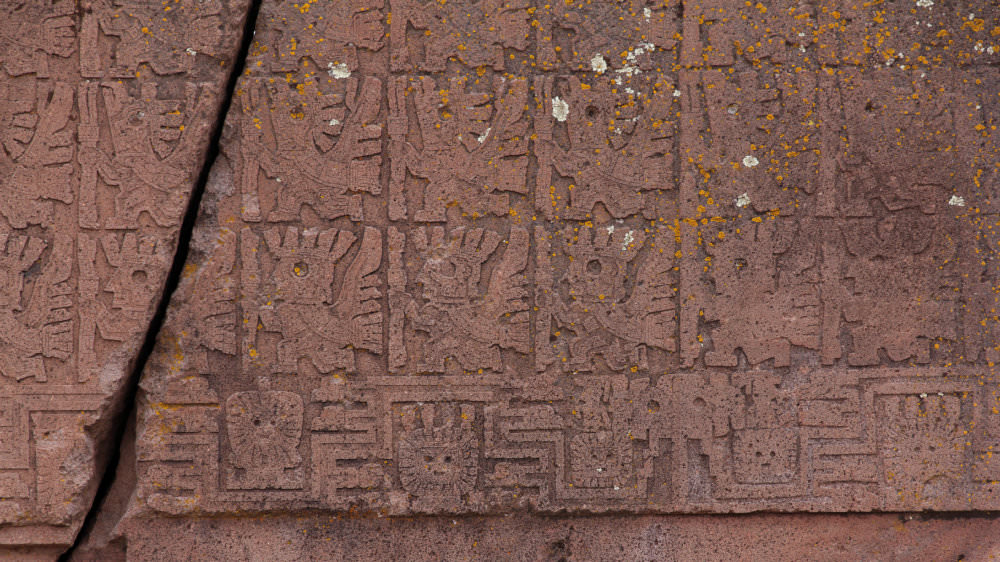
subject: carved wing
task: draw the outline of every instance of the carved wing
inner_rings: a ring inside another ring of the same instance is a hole
[[[664,349],[674,349],[676,344],[674,333],[675,303],[671,279],[673,263],[669,248],[654,245],[649,248],[649,257],[640,264],[633,295],[626,304],[627,317],[636,323],[631,327],[639,332],[635,334],[636,340],[654,347]],[[661,232],[657,239],[668,240],[669,233],[665,234]]]
[[[529,238],[527,230],[520,228],[512,228],[507,246],[502,259],[492,273],[484,305],[484,313],[486,320],[499,326],[499,345],[527,354],[530,346],[527,278],[525,274],[529,251]]]
[[[336,313],[333,321],[341,325],[333,327],[340,330],[349,329],[351,343],[355,348],[367,350],[377,354],[382,352],[382,313],[380,299],[381,293],[378,287],[379,282],[376,273],[381,263],[382,251],[381,234],[378,229],[366,226],[359,251],[347,271],[334,306]]]
[[[220,235],[219,244],[205,266],[198,274],[192,288],[191,299],[196,302],[189,308],[199,311],[199,317],[194,324],[199,327],[202,343],[208,348],[232,355],[236,354],[236,293],[235,280],[232,275],[236,256],[236,232],[226,231]]]
[[[41,331],[43,351],[44,356],[66,360],[73,354],[73,298],[74,288],[68,283],[71,273],[74,254],[74,246],[72,237],[64,235],[56,235],[49,261],[35,284],[31,300],[22,317],[27,326]]]

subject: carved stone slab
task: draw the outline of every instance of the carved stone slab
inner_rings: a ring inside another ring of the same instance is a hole
[[[850,3],[596,2],[345,0],[331,3],[264,2],[247,66],[227,121],[223,150],[202,208],[192,257],[140,395],[131,517],[314,510],[413,513],[861,511],[999,509],[1000,399],[997,395],[998,176],[996,51],[1000,24],[996,7],[906,1],[863,9]]]
[[[759,514],[751,516],[717,515],[713,516],[620,514],[594,517],[520,515],[516,516],[387,518],[334,517],[328,515],[269,517],[133,520],[124,525],[130,537],[127,550],[130,559],[182,559],[194,551],[201,558],[213,560],[242,559],[304,560],[401,559],[466,559],[552,561],[563,560],[629,560],[681,562],[691,560],[745,561],[871,559],[899,561],[919,559],[964,560],[988,560],[1000,553],[995,540],[1000,524],[990,517],[951,517],[940,519],[894,514]],[[115,543],[88,560],[99,561],[116,560],[123,546]]]
[[[176,246],[181,220],[201,167],[243,28],[247,1],[12,0],[0,4],[0,490],[0,549],[13,545],[68,546],[82,523],[110,454],[108,439],[118,433],[109,423],[122,406],[121,395],[160,297]]]

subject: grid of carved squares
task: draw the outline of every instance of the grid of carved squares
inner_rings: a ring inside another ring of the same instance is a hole
[[[517,29],[530,7],[519,3],[486,3],[474,15],[445,6],[393,2],[390,27],[398,31],[382,38],[375,15],[388,8],[379,2],[346,3],[332,16],[350,22],[355,42],[341,37],[340,47],[290,40],[296,27],[260,35],[278,47],[260,55],[271,75],[283,71],[285,79],[249,78],[242,89],[237,185],[242,217],[260,240],[270,237],[306,236],[284,230],[286,222],[306,222],[318,232],[309,236],[334,236],[331,252],[344,260],[336,271],[306,261],[259,257],[298,268],[295,279],[277,284],[306,286],[317,279],[336,280],[330,289],[303,289],[303,294],[339,311],[325,316],[276,285],[260,315],[258,331],[281,333],[282,350],[261,348],[251,334],[242,346],[252,364],[294,373],[301,361],[322,373],[353,370],[358,351],[385,356],[383,369],[392,372],[613,372],[692,366],[701,359],[709,367],[772,362],[785,367],[801,350],[820,356],[824,365],[842,360],[853,366],[930,360],[932,341],[946,348],[972,323],[959,317],[961,283],[953,277],[969,232],[950,232],[953,215],[945,206],[947,190],[964,178],[943,178],[936,146],[908,146],[887,155],[848,150],[845,158],[819,158],[845,149],[835,126],[819,129],[818,121],[844,125],[854,146],[893,120],[879,113],[857,120],[859,75],[835,79],[850,85],[841,91],[825,71],[793,73],[766,64],[757,72],[663,71],[683,50],[668,32],[680,28],[673,11],[646,10],[640,1],[625,7],[636,23],[590,36],[579,32],[594,21],[560,14],[575,30],[548,62],[522,68],[522,59],[547,41],[522,45],[519,33],[491,37],[481,50],[445,39],[436,26],[466,32],[495,8],[500,28]],[[900,76],[877,76],[895,86],[876,101],[884,106],[911,97]],[[908,149],[926,155],[918,169],[894,169],[891,162]],[[889,287],[909,297],[892,312],[881,304]],[[340,318],[319,353],[310,335]],[[621,56],[600,62],[583,55],[622,46]],[[778,52],[741,54],[753,62],[786,60]],[[957,131],[956,116],[938,114],[933,126]],[[306,25],[313,17],[282,7],[282,16]],[[363,244],[382,250],[348,267]],[[349,299],[357,299],[361,317],[347,321]],[[778,151],[789,157],[773,168],[764,158]],[[440,11],[453,18],[446,25],[420,10]],[[966,339],[965,357],[975,361],[980,352]],[[951,98],[914,110],[937,111]],[[675,328],[683,307],[692,319]],[[363,283],[364,296],[341,279]],[[336,223],[340,234],[317,233]],[[921,138],[918,122],[908,138]]]
[[[961,279],[952,228],[918,212],[879,219],[866,217],[837,228],[830,221],[785,219],[735,222],[718,231],[725,235],[707,248],[704,267],[684,285],[675,229],[636,219],[590,226],[579,224],[550,229],[537,224],[513,224],[501,231],[487,224],[304,229],[272,225],[260,237],[246,229],[241,241],[252,260],[250,277],[259,276],[260,298],[242,301],[245,338],[243,361],[247,366],[281,372],[356,373],[356,353],[381,355],[381,370],[397,374],[659,372],[678,368],[678,294],[691,295],[702,319],[698,341],[704,343],[702,355],[682,359],[703,360],[706,366],[735,367],[742,356],[751,367],[772,361],[775,367],[787,366],[802,352],[828,365],[870,366],[884,361],[929,363],[934,349],[958,340]],[[888,239],[877,231],[889,227],[899,229]],[[280,334],[279,341],[261,336],[268,331]],[[899,251],[904,241],[920,251]]]
[[[270,283],[257,330],[281,333],[282,349],[262,350],[253,340],[242,346],[254,365],[272,364],[277,372],[295,372],[303,358],[321,373],[352,372],[357,350],[388,356],[383,368],[395,373],[538,371],[568,372],[662,370],[703,360],[707,366],[737,366],[741,353],[749,364],[789,365],[795,348],[820,354],[823,364],[874,365],[884,361],[928,363],[932,351],[960,338],[960,282],[955,273],[975,244],[945,204],[951,179],[935,145],[905,147],[928,155],[922,165],[912,169],[893,168],[896,156],[852,150],[843,162],[809,158],[767,170],[738,155],[774,153],[769,137],[820,137],[791,155],[843,150],[842,139],[815,129],[810,113],[839,124],[844,117],[802,91],[831,86],[825,77],[744,74],[731,80],[718,71],[683,73],[677,87],[657,73],[622,76],[627,92],[609,86],[607,79],[564,75],[509,80],[489,71],[458,78],[350,76],[336,79],[333,93],[321,94],[317,83],[287,84],[250,78],[243,89],[238,171],[242,218],[250,224]],[[847,126],[849,140],[860,142],[892,116],[884,114]],[[681,307],[694,311],[695,329],[674,328]],[[980,352],[967,337],[966,358],[975,361]],[[340,227],[286,228],[287,221]],[[845,90],[847,108],[860,107],[858,97]],[[945,114],[931,126],[958,128]],[[911,137],[920,137],[920,122],[911,122]],[[700,157],[674,158],[694,149]],[[324,314],[316,303],[337,309]],[[712,130],[711,144],[699,133]]]
[[[574,33],[532,46],[519,35],[527,4],[484,2],[476,8],[498,15],[508,36],[493,35],[471,52],[449,26],[497,31],[440,3],[392,2],[392,38],[383,42],[374,15],[382,3],[344,3],[326,15],[354,33],[357,46],[275,40],[270,72],[293,72],[301,55],[335,79],[332,91],[311,80],[244,82],[237,177],[244,229],[226,233],[218,251],[240,259],[242,346],[218,336],[216,349],[240,354],[244,372],[366,375],[314,390],[309,404],[296,392],[244,390],[204,405],[185,398],[185,415],[225,407],[225,436],[216,422],[191,428],[192,446],[209,452],[173,458],[165,448],[158,469],[186,495],[202,489],[190,457],[214,464],[219,443],[228,443],[222,482],[227,490],[301,490],[311,469],[313,493],[336,503],[389,491],[389,502],[433,509],[483,506],[479,487],[505,490],[554,485],[557,501],[639,499],[665,473],[675,474],[674,490],[686,499],[656,503],[662,506],[708,505],[709,500],[832,495],[848,506],[848,494],[865,491],[864,506],[881,505],[875,460],[883,456],[911,489],[941,475],[895,467],[894,441],[929,432],[954,442],[959,426],[971,419],[965,386],[929,385],[943,394],[914,400],[921,386],[897,373],[873,369],[870,384],[849,373],[838,387],[815,379],[791,392],[768,373],[662,376],[651,389],[645,376],[691,366],[789,365],[805,349],[808,363],[872,366],[884,361],[929,362],[932,339],[955,340],[958,330],[955,263],[971,240],[940,207],[879,192],[881,169],[860,153],[838,164],[848,183],[828,186],[806,172],[824,172],[808,154],[829,138],[803,145],[802,194],[791,198],[783,183],[740,160],[776,130],[794,133],[813,97],[783,111],[796,92],[828,85],[812,74],[785,80],[743,73],[730,84],[721,72],[689,72],[677,77],[656,73],[654,56],[673,58],[670,25],[648,32],[659,51],[628,35],[622,60],[604,60],[608,75],[577,72],[601,66],[589,53],[615,31],[585,33],[595,21],[571,20]],[[514,401],[493,386],[500,380],[553,380],[565,373],[582,391],[567,403],[573,414],[543,404]],[[538,65],[532,78],[501,76],[525,59],[508,53],[535,47]],[[387,54],[390,71],[366,75],[363,50]],[[919,413],[945,411],[946,427],[922,427]],[[712,143],[682,144],[682,128],[697,135],[712,129]],[[962,458],[927,456],[953,477]],[[462,78],[442,78],[451,56],[469,70]],[[415,374],[459,375],[442,385],[436,376],[419,389]],[[305,467],[300,445],[309,429],[312,467]],[[695,313],[696,331],[679,328],[684,310]],[[689,212],[700,196],[717,213]],[[209,466],[201,476],[211,489],[220,481]],[[684,151],[697,147],[707,159],[694,164]],[[829,189],[845,186],[851,197],[829,199]],[[735,91],[754,91],[756,99],[734,103]],[[459,381],[469,373],[486,376],[465,387]],[[455,17],[447,24],[431,15],[436,9]],[[648,18],[640,3],[630,3],[636,18]],[[409,389],[393,390],[392,378],[408,381]],[[834,487],[818,493],[806,479]],[[731,49],[719,49],[724,63],[733,63]],[[643,436],[637,445],[624,440],[633,431]],[[719,175],[693,182],[707,168]],[[540,34],[560,26],[542,20]],[[733,39],[709,32],[709,43]],[[180,508],[153,494],[167,511]],[[778,206],[796,216],[767,214]]]

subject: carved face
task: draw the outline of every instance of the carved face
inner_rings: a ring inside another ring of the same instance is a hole
[[[296,254],[281,256],[273,272],[273,277],[277,287],[280,297],[287,302],[315,303],[323,302],[330,294],[330,281],[323,268],[319,256],[312,255],[308,252],[299,250]]]
[[[475,415],[474,411],[468,404],[460,407],[436,404],[405,408],[402,418],[404,425],[403,432],[399,435],[397,448],[400,480],[404,489],[416,496],[459,499],[463,494],[471,491],[475,485],[478,472],[478,449],[475,436],[470,425]]]
[[[302,401],[298,395],[290,392],[270,391],[266,392],[238,392],[229,397],[226,402],[226,418],[228,435],[233,454],[233,463],[240,468],[270,467],[289,468],[296,466],[302,461],[297,449],[301,437],[302,425]]]
[[[455,496],[471,491],[475,483],[478,465],[475,453],[466,440],[453,440],[429,438],[411,438],[401,442],[399,448],[399,464],[400,478],[404,489],[417,496]]]
[[[157,289],[154,273],[156,269],[150,264],[137,261],[130,261],[117,268],[106,286],[106,290],[113,293],[112,307],[120,309],[129,309],[140,308],[144,310]]]
[[[457,256],[443,256],[428,259],[416,280],[423,285],[423,297],[429,301],[437,303],[467,303],[470,298],[476,294],[476,286],[480,277],[479,265],[470,262]]]
[[[798,434],[794,428],[776,428],[774,429],[749,429],[736,432],[733,444],[733,457],[736,480],[740,482],[760,484],[790,482],[798,472]]]
[[[624,281],[626,270],[626,263],[622,260],[609,257],[591,254],[575,256],[564,278],[569,284],[572,291],[572,296],[581,301],[589,303],[615,302],[625,297],[625,288]]]

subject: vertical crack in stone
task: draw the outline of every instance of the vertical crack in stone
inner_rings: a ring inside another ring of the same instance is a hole
[[[229,111],[239,78],[245,70],[249,50],[253,40],[260,6],[263,0],[251,0],[247,10],[240,47],[227,80],[226,88],[216,115],[216,119],[197,182],[191,194],[179,234],[176,251],[155,313],[149,324],[134,367],[120,393],[119,403],[114,409],[112,426],[115,432],[110,438],[109,456],[103,470],[99,486],[83,524],[75,539],[74,544],[60,557],[60,561],[70,561],[96,522],[102,510],[102,506],[115,480],[121,456],[121,451],[129,422],[135,414],[137,393],[143,372],[153,352],[172,297],[178,286],[187,260],[190,245],[202,198],[212,169],[220,153],[220,143],[224,123]]]

